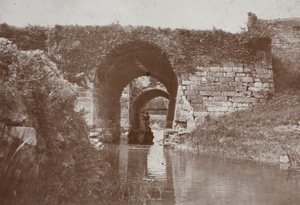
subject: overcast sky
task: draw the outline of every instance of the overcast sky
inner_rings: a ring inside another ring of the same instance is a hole
[[[114,22],[118,22],[122,25],[147,25],[155,27],[161,27],[195,29],[210,29],[214,27],[227,31],[236,32],[240,31],[240,27],[246,27],[247,17],[247,12],[254,12],[259,18],[266,19],[274,19],[281,18],[300,17],[300,0],[0,0],[0,23],[6,23],[11,25],[20,26],[34,25],[53,26],[57,24],[66,25],[66,24],[79,25],[106,25]]]

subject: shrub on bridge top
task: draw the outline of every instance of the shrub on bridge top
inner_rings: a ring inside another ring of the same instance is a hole
[[[33,50],[38,49],[42,50],[47,51],[47,44],[46,42],[47,38],[46,31],[49,30],[45,27],[28,25],[28,26],[23,28],[19,28],[12,26],[8,25],[5,23],[1,24],[0,25],[0,37],[2,37],[8,39],[18,46],[19,49],[24,50]]]
[[[18,50],[10,41],[3,39],[0,42],[0,57],[3,74],[1,80],[4,88],[1,91],[5,101],[9,93],[22,101],[25,106],[28,117],[26,124],[35,127],[37,131],[38,142],[38,146],[44,145],[42,146],[50,145],[53,138],[60,132],[63,136],[72,135],[85,135],[85,124],[79,113],[74,111],[74,103],[76,99],[76,95],[71,84],[63,78],[61,73],[56,66],[47,56],[42,50],[24,51]],[[13,99],[10,99],[11,103],[15,103]],[[10,109],[8,106],[3,109]]]
[[[168,59],[172,67],[177,73],[184,72],[193,72],[197,66],[224,65],[241,65],[252,64],[264,56],[255,51],[262,50],[265,52],[268,47],[270,42],[264,36],[253,34],[249,35],[246,31],[236,34],[230,33],[217,29],[203,31],[199,30],[176,29],[174,30],[168,29],[154,28],[146,26],[140,26],[136,27],[130,26],[123,27],[118,24],[113,24],[106,26],[60,26],[58,25],[53,28],[26,27],[23,30],[29,33],[25,36],[35,42],[39,40],[46,42],[47,46],[40,44],[40,49],[48,51],[51,58],[69,81],[78,83],[83,80],[83,75],[78,75],[78,73],[87,73],[94,68],[104,69],[108,69],[104,66],[100,66],[108,59],[115,60],[116,54],[122,52],[129,53],[133,50],[138,49],[142,52],[152,50],[157,50],[162,53],[160,54]],[[14,42],[23,46],[19,40],[22,38],[19,31],[23,29],[14,28],[4,25],[6,31],[9,31],[10,35],[0,33],[0,36],[6,36]],[[47,39],[39,37],[43,32],[47,34]],[[156,55],[153,59],[157,59],[160,55]],[[147,55],[151,55],[150,51]]]

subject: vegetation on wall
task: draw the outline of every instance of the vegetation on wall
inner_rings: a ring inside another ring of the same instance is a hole
[[[43,139],[37,141],[41,142],[47,140],[49,136],[54,136],[58,133],[66,135],[76,131],[82,134],[82,125],[78,125],[76,130],[73,123],[82,121],[80,115],[74,111],[76,95],[71,84],[63,78],[56,66],[47,56],[42,50],[26,51],[21,51],[9,41],[2,38],[0,47],[1,63],[4,69],[2,71],[2,89],[4,100],[8,93],[18,97],[17,99],[22,101],[25,107],[28,118],[23,122],[36,128],[38,136],[43,136]],[[1,109],[9,109],[9,107],[1,107]],[[1,115],[4,121],[6,116]]]
[[[294,59],[281,58],[277,56],[279,55],[274,54],[273,57],[272,65],[274,74],[274,78],[275,90],[279,92],[284,92],[288,90],[296,90],[294,91],[300,90],[300,67],[298,62],[296,60],[300,58],[300,54]]]
[[[1,24],[0,25],[0,37],[2,37],[8,39],[18,46],[19,50],[33,50],[37,49],[47,51],[47,36],[46,32],[49,28],[39,26],[35,26],[29,25],[27,27],[21,28],[16,27],[8,25],[5,23]]]
[[[80,113],[74,111],[76,95],[73,91],[73,85],[64,79],[61,73],[57,68],[55,63],[51,61],[42,50],[22,51],[8,39],[0,38],[0,61],[1,65],[0,92],[0,124],[1,128],[0,133],[0,204],[98,204],[127,203],[131,202],[135,204],[140,202],[132,201],[131,196],[137,195],[141,197],[141,193],[133,192],[133,188],[140,190],[144,185],[143,181],[138,184],[130,184],[126,186],[117,181],[110,165],[99,150],[93,148],[87,137],[86,124]],[[5,125],[33,126],[37,132],[37,146],[26,145],[21,139],[3,134]],[[15,124],[7,121],[13,117],[9,111],[20,107],[24,114],[22,119]]]
[[[257,60],[255,57],[262,57],[255,51],[259,50],[266,52],[268,49],[270,41],[266,37],[250,34],[246,31],[238,34],[234,34],[215,29],[207,31],[179,29],[173,30],[169,29],[153,28],[145,26],[134,27],[130,26],[124,27],[118,24],[114,24],[106,26],[56,26],[53,28],[40,28],[40,33],[47,32],[47,39],[45,39],[50,58],[57,64],[59,69],[63,71],[64,76],[71,82],[82,82],[84,75],[94,68],[99,68],[105,59],[113,58],[120,48],[124,49],[132,50],[132,43],[137,42],[144,42],[149,44],[161,51],[161,55],[166,56],[174,70],[178,73],[183,72],[192,72],[196,66],[225,65],[243,65],[250,64]],[[22,30],[30,30],[34,28],[27,27]],[[5,31],[0,33],[2,36],[6,35]],[[40,49],[46,49],[42,44]],[[14,42],[15,37],[10,38]],[[35,36],[28,35],[30,38]],[[6,29],[8,31],[14,28]],[[39,37],[39,40],[44,39]]]
[[[300,68],[298,60],[300,58],[299,45],[299,32],[293,28],[293,25],[298,25],[300,20],[293,19],[263,20],[257,18],[255,14],[249,13],[248,26],[248,35],[250,35],[252,39],[265,39],[267,38],[272,39],[272,56],[272,65],[274,76],[275,91],[280,92],[290,90],[294,90],[296,91],[300,89]],[[258,41],[259,43],[256,45],[263,45],[263,43]]]

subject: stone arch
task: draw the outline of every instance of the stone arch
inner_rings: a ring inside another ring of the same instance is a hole
[[[115,135],[119,135],[119,132],[115,132],[120,129],[120,102],[119,102],[123,89],[129,82],[138,77],[143,76],[150,76],[161,82],[165,87],[169,95],[169,109],[174,111],[169,113],[167,123],[167,127],[172,127],[178,86],[177,77],[167,57],[160,48],[155,45],[142,41],[135,41],[129,43],[123,44],[117,47],[110,52],[98,69],[96,75],[94,91],[94,98],[98,101],[97,112],[97,127],[99,127],[113,131]]]
[[[148,90],[139,95],[137,99],[133,102],[133,106],[132,111],[130,118],[132,120],[131,125],[135,128],[139,128],[140,126],[139,115],[143,107],[150,101],[158,97],[164,97],[168,99],[169,101],[169,97],[170,97],[168,93],[162,90],[158,89],[151,89],[153,90]],[[168,110],[166,120],[173,121],[174,115],[171,114],[175,111],[168,108]]]

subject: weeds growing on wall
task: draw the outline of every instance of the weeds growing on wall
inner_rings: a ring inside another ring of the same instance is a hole
[[[92,69],[97,68],[106,68],[103,64],[108,58],[125,49],[127,53],[134,49],[131,45],[139,42],[143,42],[138,49],[143,49],[143,44],[148,44],[160,51],[162,56],[166,56],[174,70],[178,73],[182,72],[184,73],[193,72],[197,66],[205,66],[218,65],[222,66],[243,65],[251,64],[263,57],[257,51],[267,52],[270,42],[267,37],[246,31],[236,34],[229,33],[218,29],[204,31],[196,30],[177,29],[173,30],[169,29],[153,28],[146,26],[133,27],[131,26],[123,27],[118,24],[113,24],[106,26],[60,26],[58,25],[53,28],[34,27],[30,26],[22,29],[11,27],[5,24],[2,24],[0,35],[9,39],[19,46],[28,48],[21,43],[36,45],[34,49],[39,45],[39,49],[48,51],[52,61],[56,63],[66,79],[72,82],[80,84]],[[26,36],[27,41],[20,41],[22,36]],[[47,39],[43,36],[46,35]]]

